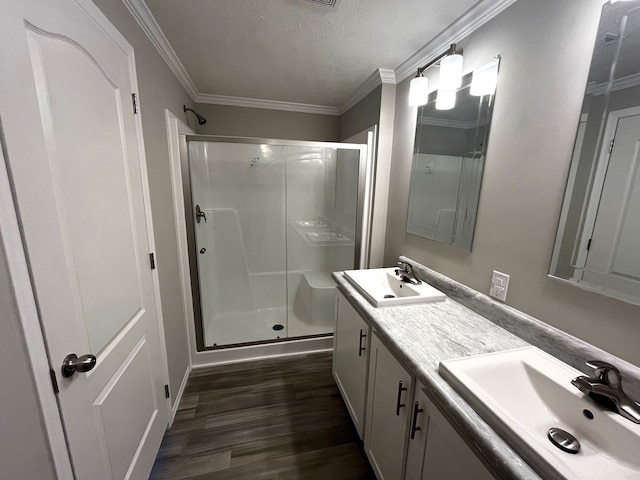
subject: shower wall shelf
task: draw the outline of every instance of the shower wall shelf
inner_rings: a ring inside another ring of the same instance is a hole
[[[349,235],[343,232],[344,229],[323,218],[309,219],[298,220],[291,222],[294,229],[302,238],[308,246],[313,247],[348,246],[354,246],[354,239]]]

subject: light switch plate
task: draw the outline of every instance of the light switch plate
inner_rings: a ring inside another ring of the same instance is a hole
[[[508,275],[494,270],[493,272],[490,290],[489,295],[492,297],[505,302],[506,299],[510,276]]]

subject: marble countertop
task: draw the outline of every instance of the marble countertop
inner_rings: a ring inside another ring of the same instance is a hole
[[[426,388],[428,394],[442,411],[482,456],[495,472],[505,479],[541,479],[466,402],[438,373],[439,361],[477,354],[513,349],[530,345],[525,341],[450,298],[438,303],[392,307],[375,308],[344,278],[342,273],[334,273],[333,277],[340,291],[365,320],[370,323],[383,341]]]
[[[502,479],[541,479],[538,474],[494,431],[438,373],[439,361],[478,354],[507,350],[531,345],[535,346],[586,374],[593,373],[584,363],[594,358],[613,364],[622,372],[624,389],[631,398],[640,398],[640,368],[569,334],[455,281],[402,255],[400,260],[411,264],[417,277],[446,294],[448,298],[443,302],[428,304],[375,308],[350,285],[341,272],[334,273],[333,277],[339,289],[351,304],[374,328],[385,343],[426,388],[427,392],[444,414]]]

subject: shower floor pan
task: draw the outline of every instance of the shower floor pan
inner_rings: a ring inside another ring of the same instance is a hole
[[[225,313],[216,315],[203,321],[204,325],[204,339],[206,347],[240,344],[272,340],[283,338],[326,334],[332,332],[333,325],[327,326],[311,324],[303,318],[299,318],[291,307],[279,307],[275,308],[267,308],[251,311]],[[273,327],[278,324],[283,325],[284,329],[277,331]]]

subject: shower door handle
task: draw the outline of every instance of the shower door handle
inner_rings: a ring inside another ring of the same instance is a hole
[[[196,221],[199,224],[202,218],[203,220],[204,218],[205,223],[207,223],[207,220],[206,215],[201,209],[199,205],[196,205],[195,209]]]

